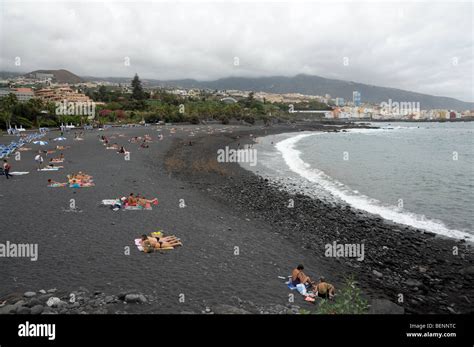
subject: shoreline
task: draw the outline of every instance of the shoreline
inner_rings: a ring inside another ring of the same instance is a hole
[[[263,179],[267,178],[270,183],[291,193],[297,193],[305,195],[311,198],[323,200],[329,204],[336,204],[343,207],[357,210],[372,216],[383,218],[387,223],[392,223],[404,227],[408,227],[422,231],[435,234],[438,238],[453,239],[469,243],[472,247],[474,244],[474,238],[471,232],[447,226],[443,220],[436,220],[429,216],[427,222],[431,224],[431,229],[426,226],[417,226],[417,221],[412,221],[412,224],[397,221],[396,218],[392,219],[383,216],[382,212],[398,212],[391,210],[390,206],[383,205],[368,206],[385,209],[390,211],[382,210],[380,214],[371,211],[366,206],[360,207],[347,201],[342,197],[326,199],[320,198],[311,192],[311,181],[305,176],[306,172],[301,173],[302,165],[297,167],[298,173],[290,168],[290,164],[287,160],[294,158],[301,160],[302,164],[307,165],[299,156],[295,150],[294,145],[302,139],[295,139],[301,137],[306,138],[307,136],[318,135],[313,132],[303,132],[295,136],[293,133],[282,133],[277,135],[284,135],[275,142],[275,149],[272,149],[272,153],[284,156],[280,164],[286,165],[292,174],[306,182],[310,187],[305,189],[301,187],[295,188],[296,185],[302,181],[297,180],[295,184],[295,177],[290,178],[277,176],[267,171],[268,167],[263,166],[256,169],[249,169],[247,165],[240,165],[245,169],[252,172]],[[315,168],[322,173],[325,178],[322,179],[323,183],[332,182],[336,178],[328,176],[325,172]],[[423,218],[424,216],[415,211],[400,212],[402,214],[414,215]],[[277,148],[285,142],[291,142],[290,148],[283,147]],[[258,151],[260,144],[256,142],[253,147]],[[351,129],[341,131],[350,133]],[[275,140],[272,137],[272,145]],[[336,180],[338,184],[342,182]],[[337,193],[342,192],[337,189]],[[267,147],[262,149],[269,150]],[[291,155],[286,154],[290,151]],[[437,228],[442,230],[435,230]]]

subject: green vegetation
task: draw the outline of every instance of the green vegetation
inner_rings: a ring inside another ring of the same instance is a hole
[[[26,102],[19,102],[17,98],[14,94],[10,94],[0,99],[0,126],[3,128],[7,128],[12,125],[21,125],[25,127],[30,127],[34,126],[38,127],[43,126],[51,126],[56,125],[57,121],[56,117],[54,116],[55,106],[51,103],[45,103],[39,99],[31,99]]]
[[[344,287],[338,291],[334,300],[316,299],[319,301],[316,311],[313,313],[320,314],[363,314],[367,313],[369,307],[367,301],[361,297],[361,290],[357,287],[356,282],[353,277],[349,277],[346,281]],[[301,314],[308,314],[312,312],[307,310],[302,310]]]
[[[228,124],[232,121],[238,121],[253,125],[257,122],[269,125],[273,122],[285,122],[294,120],[296,116],[289,113],[289,104],[270,103],[255,99],[253,91],[246,98],[242,98],[234,102],[224,102],[215,93],[203,91],[186,97],[174,94],[164,89],[159,88],[155,90],[145,91],[139,76],[135,75],[130,86],[101,86],[97,88],[89,88],[83,87],[80,91],[84,93],[97,103],[94,122],[98,124],[113,123],[136,123],[144,121],[150,123],[162,121],[175,123],[182,122],[189,122],[193,124],[198,124],[204,121],[218,121],[224,124]],[[63,123],[83,124],[88,123],[87,117],[76,115],[58,116],[55,112],[55,105],[51,103],[44,103],[36,98],[21,104],[12,93],[8,96],[0,100],[0,122],[2,127],[12,124],[22,125],[26,127],[37,126],[57,126]],[[308,103],[299,103],[293,106],[297,109],[328,109],[327,105],[315,101]]]

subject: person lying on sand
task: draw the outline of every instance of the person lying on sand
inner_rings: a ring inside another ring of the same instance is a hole
[[[107,147],[107,149],[117,149],[117,150],[119,149],[119,145],[116,143],[112,144],[112,145]]]
[[[132,206],[140,206],[145,207],[150,204],[158,204],[158,199],[156,198],[149,200],[151,199],[146,199],[145,197],[141,197],[138,193],[136,197],[131,192],[127,200],[127,205]]]
[[[58,146],[60,145],[56,146],[56,149],[61,150],[63,150],[71,147],[67,146]]]
[[[92,179],[92,176],[86,174],[81,171],[77,172],[79,173],[74,173],[70,175],[67,176],[69,180],[86,181],[88,181]]]
[[[51,185],[64,185],[67,183],[58,182],[51,179],[48,179],[48,184]]]
[[[137,204],[142,206],[145,207],[149,204],[153,204],[157,205],[158,203],[158,199],[156,198],[152,199],[148,199],[143,196],[140,196],[140,194],[137,194],[136,199],[137,197]]]
[[[335,289],[333,285],[326,282],[324,277],[320,276],[319,283],[313,286],[313,289],[317,296],[324,298],[329,299],[333,298],[335,294]]]
[[[96,185],[95,184],[91,182],[79,181],[73,179],[72,181],[69,181],[69,187],[74,188],[88,187],[92,187]]]
[[[51,157],[50,162],[63,162],[64,160],[64,156],[61,152],[61,155],[57,158],[52,158]]]
[[[291,279],[292,284],[296,287],[299,293],[306,296],[307,294],[307,288],[313,284],[309,276],[308,276],[303,272],[304,268],[303,264],[299,264],[292,272]]]
[[[51,162],[45,167],[49,169],[56,168],[63,168],[63,166],[55,166],[53,162]]]
[[[149,253],[154,251],[154,250],[166,248],[173,248],[177,246],[181,246],[183,244],[177,239],[168,239],[168,241],[164,241],[165,238],[160,238],[150,237],[144,234],[141,238],[141,244],[145,253]]]

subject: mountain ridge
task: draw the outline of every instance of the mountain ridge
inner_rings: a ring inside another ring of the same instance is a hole
[[[231,89],[275,93],[298,93],[310,95],[321,95],[330,94],[332,98],[341,97],[348,101],[352,101],[352,91],[360,91],[362,102],[378,103],[386,102],[390,99],[394,102],[420,102],[420,109],[452,109],[461,111],[474,109],[474,102],[467,102],[451,97],[437,96],[390,87],[384,87],[337,79],[331,79],[315,75],[299,74],[294,76],[246,77],[228,77],[207,81],[202,81],[191,79],[162,80],[146,78],[141,78],[145,86],[155,87],[206,88],[210,89],[227,90]],[[58,70],[37,70],[22,75],[26,76],[36,73],[53,73],[58,83],[80,83],[86,81],[104,81],[128,84],[132,78],[124,77],[108,77],[78,76],[65,69]],[[0,76],[13,74],[8,72],[0,72]]]

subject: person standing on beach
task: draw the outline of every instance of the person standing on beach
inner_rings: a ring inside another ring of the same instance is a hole
[[[35,160],[38,165],[38,170],[41,170],[42,169],[43,159],[41,155],[41,152],[40,152],[36,155]]]
[[[11,166],[6,159],[4,159],[3,168],[6,178],[9,179],[9,177],[14,177],[8,172],[10,172]]]

